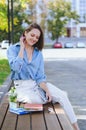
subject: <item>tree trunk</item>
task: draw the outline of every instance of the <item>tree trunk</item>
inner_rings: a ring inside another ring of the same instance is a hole
[[[56,42],[58,42],[58,36],[56,39]]]

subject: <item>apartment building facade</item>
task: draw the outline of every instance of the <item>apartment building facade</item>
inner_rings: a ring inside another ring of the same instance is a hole
[[[72,10],[75,10],[80,17],[79,19],[79,23],[77,24],[76,25],[76,21],[72,19],[71,19],[67,25],[66,24],[67,32],[67,36],[70,37],[86,37],[86,0],[64,0],[66,1],[70,1],[71,2]],[[38,2],[38,6],[41,2],[43,7],[44,4],[47,5],[47,2],[50,0],[37,0]],[[39,18],[40,13],[42,11],[40,11],[36,14],[38,14],[38,16],[39,19],[40,18],[40,20],[38,19],[38,22],[40,22],[41,19],[40,16]],[[44,10],[47,14],[47,10],[45,5],[44,7],[45,9]]]
[[[79,22],[77,25],[75,21],[71,19],[71,20],[67,26],[67,33],[69,37],[86,37],[86,0],[69,0],[71,1],[72,9],[72,10],[76,10],[77,13],[80,17]]]

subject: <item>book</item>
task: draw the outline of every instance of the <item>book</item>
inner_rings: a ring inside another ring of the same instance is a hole
[[[16,114],[21,115],[22,115],[30,113],[30,111],[25,110],[27,109],[21,108],[10,108],[9,111]]]
[[[25,103],[24,105],[24,109],[31,111],[43,111],[43,104],[35,104]]]

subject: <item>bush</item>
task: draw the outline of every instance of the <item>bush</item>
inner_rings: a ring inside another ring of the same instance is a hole
[[[3,59],[1,60],[0,61],[0,85],[5,81],[7,77],[10,73],[10,69],[8,61],[9,60]]]

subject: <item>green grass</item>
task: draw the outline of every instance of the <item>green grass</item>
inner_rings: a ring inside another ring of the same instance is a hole
[[[1,60],[0,61],[0,85],[2,85],[4,81],[5,81],[7,77],[10,73],[10,69],[9,64],[7,59],[3,59]]]

